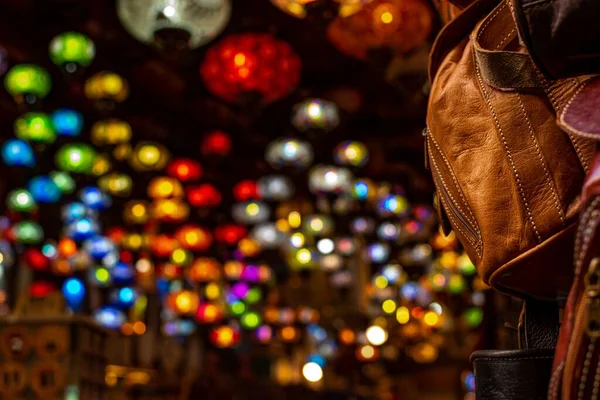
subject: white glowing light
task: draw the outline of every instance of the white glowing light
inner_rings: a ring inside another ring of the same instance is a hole
[[[325,238],[320,240],[317,244],[317,247],[320,252],[325,255],[329,254],[333,252],[335,247],[334,243],[331,239],[327,238]]]
[[[366,331],[366,337],[370,344],[375,346],[379,346],[385,343],[388,339],[388,335],[386,331],[382,327],[375,325],[369,327]]]
[[[312,382],[316,382],[320,381],[323,377],[323,370],[318,364],[313,362],[309,362],[304,365],[302,371],[304,377],[307,381]]]
[[[171,5],[167,5],[163,10],[163,13],[166,17],[170,18],[176,15],[176,8]]]

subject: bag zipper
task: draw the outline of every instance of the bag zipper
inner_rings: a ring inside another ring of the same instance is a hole
[[[437,186],[443,197],[448,208],[451,213],[461,224],[470,235],[473,240],[472,244],[475,246],[479,246],[480,239],[479,235],[477,231],[471,224],[469,220],[464,217],[458,208],[454,203],[451,198],[447,189],[442,183],[436,173],[435,179]]]
[[[477,229],[474,228],[469,220],[465,218],[453,201],[447,189],[439,177],[439,171],[432,171],[432,174],[436,183],[438,190],[442,194],[444,201],[448,206],[450,213],[460,222],[472,239],[471,243],[474,247],[478,247],[481,240]],[[427,170],[432,169],[429,161],[429,150],[428,137],[431,131],[428,126],[423,129],[422,133],[424,141],[424,165]],[[439,203],[440,211],[443,207]]]
[[[428,127],[425,127],[422,132],[422,134],[424,141],[424,166],[426,170],[430,170],[429,157],[428,139],[428,135],[430,131]]]

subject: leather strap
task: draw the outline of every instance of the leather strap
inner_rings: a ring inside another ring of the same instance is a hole
[[[516,27],[507,1],[503,1],[485,18],[481,21],[473,33],[473,46],[475,57],[483,79],[488,85],[502,91],[522,91],[538,89],[542,88],[537,71],[528,53],[523,53],[512,51],[506,51],[505,48],[517,35]]]
[[[487,400],[546,400],[553,358],[553,350],[525,350],[493,351],[487,350],[474,352],[471,357],[474,368],[476,384],[476,398]]]

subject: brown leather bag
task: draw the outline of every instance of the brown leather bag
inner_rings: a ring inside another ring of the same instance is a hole
[[[593,143],[560,129],[556,122],[556,111],[563,109],[569,98],[581,87],[584,80],[579,78],[548,82],[538,73],[529,56],[520,46],[509,1],[478,0],[463,10],[461,14],[443,29],[435,43],[430,62],[430,75],[432,82],[427,121],[426,140],[428,159],[436,187],[443,220],[447,220],[463,244],[485,282],[502,292],[522,297],[532,296],[541,299],[556,299],[558,294],[568,292],[572,278],[572,250],[580,189],[593,152]]]

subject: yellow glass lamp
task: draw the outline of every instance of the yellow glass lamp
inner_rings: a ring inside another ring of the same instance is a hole
[[[190,211],[188,205],[180,199],[160,199],[153,202],[150,207],[150,213],[153,218],[159,221],[168,222],[181,222],[187,219]]]
[[[130,195],[132,186],[132,182],[131,178],[127,174],[115,172],[108,175],[101,177],[98,181],[99,187],[112,195],[117,196],[126,197]]]
[[[129,92],[129,87],[127,81],[119,75],[113,72],[104,71],[96,74],[91,77],[86,81],[84,90],[87,97],[91,100],[110,100],[116,102],[122,102],[127,99]]]
[[[170,159],[170,155],[166,148],[158,143],[150,142],[143,142],[136,145],[132,151],[129,160],[131,166],[138,171],[155,171],[163,169]]]
[[[183,188],[181,184],[177,179],[170,177],[156,177],[150,181],[148,186],[147,191],[148,196],[154,199],[160,199],[179,198],[183,197],[184,193]]]
[[[149,214],[148,207],[147,203],[142,201],[135,200],[127,203],[124,208],[123,213],[124,220],[128,223],[135,224],[143,224],[147,222],[149,218]]]
[[[91,127],[91,142],[98,146],[111,146],[129,142],[131,138],[132,134],[131,126],[127,122],[115,119],[106,120],[97,122]]]

